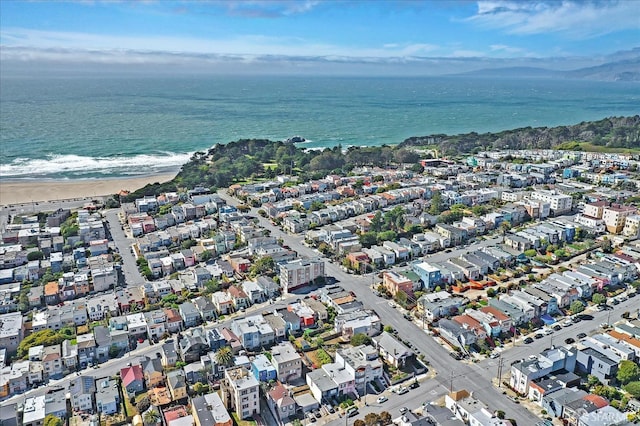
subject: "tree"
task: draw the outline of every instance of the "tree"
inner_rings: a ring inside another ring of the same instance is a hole
[[[260,258],[251,265],[250,270],[250,276],[253,277],[264,274],[275,269],[275,262],[271,256],[265,256]]]
[[[356,419],[353,424],[353,426],[366,426],[366,423],[361,419]]]
[[[491,288],[489,288],[486,293],[487,295],[487,297],[491,298],[495,296],[496,294],[496,293],[495,289]]]
[[[363,333],[357,333],[352,336],[350,342],[352,346],[357,346],[365,344],[370,344],[371,342],[371,338],[367,335]]]
[[[606,301],[606,297],[603,295],[599,293],[594,293],[592,297],[592,302],[595,304],[600,305],[605,303]]]
[[[27,254],[27,260],[29,261],[40,260],[44,259],[44,253],[40,251],[32,251]]]
[[[635,398],[640,398],[640,381],[633,381],[624,386],[624,390],[630,394]]]
[[[572,302],[570,306],[570,309],[573,314],[576,314],[581,312],[585,309],[584,305],[581,301],[577,300],[573,302]]]
[[[383,426],[391,425],[392,423],[392,418],[390,413],[386,411],[384,411],[379,414],[379,416],[380,424]]]
[[[233,354],[230,347],[226,346],[225,346],[217,350],[215,356],[218,363],[218,364],[226,366],[230,364],[233,358]]]
[[[42,345],[45,346],[50,346],[58,344],[65,340],[68,336],[50,329],[46,329],[32,333],[21,341],[18,346],[17,352],[18,358],[22,358],[26,356],[31,347]]]
[[[616,377],[619,382],[624,385],[633,381],[637,381],[640,377],[640,367],[634,361],[628,360],[622,360],[619,364],[617,375]]]
[[[368,232],[367,232],[360,234],[359,239],[360,244],[364,247],[369,248],[377,243],[377,233],[372,231]]]
[[[445,210],[445,207],[443,199],[441,194],[440,191],[435,191],[432,196],[429,211],[430,214],[434,215],[438,215],[443,211]]]
[[[58,417],[52,414],[48,414],[44,419],[44,421],[43,425],[46,426],[63,426],[64,424],[61,418]]]
[[[136,407],[139,413],[143,413],[149,409],[150,405],[150,400],[148,396],[145,396],[137,402]]]
[[[143,417],[143,421],[145,425],[153,425],[157,423],[159,419],[159,415],[155,409],[151,409],[144,413]]]
[[[115,345],[111,345],[108,352],[109,358],[115,358],[120,353],[120,349]]]
[[[202,395],[209,392],[209,386],[208,384],[204,384],[200,382],[196,382],[198,383],[195,383],[193,388],[194,392],[198,395]]]
[[[377,426],[379,422],[379,416],[375,413],[370,413],[366,415],[365,414],[364,422],[366,426]]]
[[[393,333],[394,329],[393,327],[389,325],[385,325],[383,329],[383,331],[389,333]]]

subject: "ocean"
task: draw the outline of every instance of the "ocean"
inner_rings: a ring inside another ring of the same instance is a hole
[[[447,78],[234,77],[188,76],[164,77],[87,77],[68,78],[3,77],[0,81],[0,179],[74,179],[126,177],[176,171],[196,151],[203,151],[216,144],[247,138],[266,138],[280,141],[298,134],[308,140],[298,146],[308,148],[396,144],[408,137],[440,133],[453,134],[474,131],[478,133],[524,127],[567,125],[612,116],[640,114],[640,85],[636,83],[584,81],[580,80]]]

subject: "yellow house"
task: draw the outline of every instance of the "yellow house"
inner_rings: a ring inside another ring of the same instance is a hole
[[[157,358],[150,359],[148,358],[140,364],[142,368],[147,389],[150,389],[154,387],[159,386],[164,384],[165,380],[161,359]]]
[[[167,374],[167,380],[170,391],[173,401],[179,400],[187,397],[187,387],[184,372],[181,370],[176,370]]]

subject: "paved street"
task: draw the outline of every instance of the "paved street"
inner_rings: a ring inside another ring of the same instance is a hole
[[[105,211],[105,216],[114,242],[122,259],[122,272],[127,286],[139,286],[145,281],[138,269],[135,258],[130,250],[135,241],[134,239],[128,237],[123,230],[118,215],[119,209],[113,209]]]

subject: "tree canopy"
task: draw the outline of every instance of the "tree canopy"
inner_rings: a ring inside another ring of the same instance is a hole
[[[351,345],[353,346],[357,346],[365,344],[370,344],[371,342],[371,338],[367,335],[363,333],[358,333],[353,335],[350,341]]]
[[[640,368],[636,362],[629,360],[622,360],[619,364],[618,372],[616,377],[619,382],[624,385],[636,380],[640,379]]]

